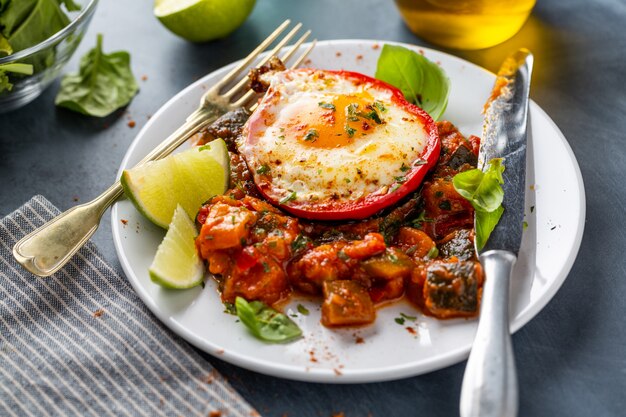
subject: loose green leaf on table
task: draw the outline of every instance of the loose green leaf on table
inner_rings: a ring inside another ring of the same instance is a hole
[[[301,330],[293,321],[283,314],[278,312],[260,301],[256,301],[248,302],[241,297],[237,297],[235,303],[238,317],[251,332],[256,337],[267,342],[275,343],[288,342],[300,337],[303,334]]]
[[[400,89],[408,101],[417,105],[430,114],[433,119],[439,119],[447,107],[450,82],[442,68],[429,60],[422,55],[401,46],[389,45],[384,45],[378,60],[375,78],[382,80]]]
[[[502,174],[505,169],[502,158],[495,158],[489,161],[489,165],[486,171],[478,169],[473,169],[458,173],[453,177],[453,184],[456,191],[471,203],[475,210],[475,220],[476,246],[479,250],[483,248],[487,241],[491,233],[497,224],[504,210],[502,204],[504,192],[501,186],[504,182]]]
[[[120,51],[105,55],[102,50],[102,35],[98,34],[96,47],[81,58],[79,73],[65,75],[61,83],[61,88],[55,100],[56,105],[87,115],[105,117],[117,109],[127,105],[138,91],[138,86],[130,67],[130,56],[128,52]]]

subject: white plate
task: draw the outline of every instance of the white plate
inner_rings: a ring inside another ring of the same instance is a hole
[[[177,292],[164,290],[150,281],[147,271],[164,232],[143,218],[126,199],[115,204],[112,213],[113,237],[121,263],[132,285],[151,311],[168,327],[197,347],[228,362],[266,374],[305,381],[340,383],[382,381],[421,374],[453,364],[467,357],[476,328],[476,320],[437,320],[422,316],[405,302],[380,309],[375,324],[359,329],[329,330],[319,324],[320,310],[315,302],[295,300],[288,305],[287,314],[296,314],[297,303],[305,304],[312,313],[307,316],[299,315],[294,319],[303,330],[305,337],[292,344],[270,345],[254,339],[234,316],[225,314],[213,281],[208,278],[206,287]],[[532,141],[529,146],[530,164],[528,168],[526,214],[527,227],[512,282],[512,330],[516,331],[538,313],[554,295],[570,271],[582,239],[585,211],[584,187],[578,165],[567,141],[552,121],[535,103],[531,103]],[[456,124],[465,135],[481,133],[481,110],[490,93],[495,78],[493,74],[464,60],[433,50],[404,45],[409,48],[422,52],[430,59],[441,64],[451,80],[451,93],[445,118]],[[176,129],[195,108],[205,89],[222,76],[232,65],[216,71],[191,85],[165,104],[142,130],[130,147],[119,170],[133,166],[160,141]],[[383,42],[347,40],[319,42],[311,54],[309,66],[328,69],[346,69],[373,75]],[[402,326],[393,321],[401,312],[419,317],[415,323],[408,321]]]

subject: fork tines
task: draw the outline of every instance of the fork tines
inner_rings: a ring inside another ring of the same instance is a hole
[[[279,40],[271,50],[267,51],[265,55],[255,63],[257,59],[289,26],[291,22],[288,18],[280,25],[256,48],[225,76],[213,87],[219,95],[231,103],[231,106],[240,107],[248,103],[257,94],[250,89],[240,95],[248,85],[246,74],[226,92],[220,95],[220,91],[233,82],[243,72],[249,70],[252,66],[259,67],[267,63],[272,56],[277,56],[285,46],[298,32],[302,27],[302,23],[297,23],[283,38]],[[310,35],[312,31],[308,30],[279,57],[286,65]],[[314,39],[295,60],[291,64],[290,68],[294,68],[300,65],[313,48],[316,42]]]

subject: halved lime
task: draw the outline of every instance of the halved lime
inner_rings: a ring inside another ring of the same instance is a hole
[[[204,146],[197,147],[124,171],[121,178],[121,182],[125,193],[141,213],[158,226],[167,228],[179,203],[190,217],[194,218],[202,203],[215,195],[222,194],[227,190],[229,179],[229,158],[227,148],[223,140],[217,139]]]
[[[158,248],[154,259],[149,269],[150,276],[153,281],[167,288],[182,289],[194,287],[202,282],[204,275],[204,264],[198,254],[195,244],[195,239],[198,233],[194,223],[183,208],[179,205],[176,209],[166,235]]]
[[[223,37],[229,34],[241,25],[253,9],[256,0],[155,0],[154,13],[161,23],[171,31],[181,37],[194,42],[202,42]]]

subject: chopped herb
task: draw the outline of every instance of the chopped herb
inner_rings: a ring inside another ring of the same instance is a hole
[[[381,124],[383,123],[378,114],[375,110],[373,110],[367,113],[359,113],[359,116],[361,116],[368,119],[374,120],[377,124]]]
[[[348,178],[346,178],[343,180],[347,183],[350,183],[352,181]]]
[[[449,200],[444,200],[439,204],[439,208],[443,210],[451,210],[451,204]]]
[[[394,180],[398,183],[404,183],[406,180],[407,179],[403,176],[398,176],[394,177]]]
[[[232,214],[231,219],[233,225],[236,224],[236,217],[237,216],[233,215]]]
[[[418,245],[413,245],[409,247],[405,252],[407,255],[411,256],[417,251]]]
[[[401,317],[399,317],[394,319],[395,322],[400,325],[404,325],[405,323],[405,319]]]
[[[290,314],[291,317],[296,318],[299,316],[296,314]]]
[[[294,191],[292,191],[289,195],[283,198],[283,199],[279,201],[279,204],[285,204],[296,199],[296,192]]]
[[[523,230],[526,230],[528,228],[528,224],[527,221],[523,221]]]
[[[386,112],[387,109],[384,106],[380,101],[374,101],[373,106],[374,107],[381,112],[381,113]]]
[[[278,135],[278,139],[283,140],[285,139],[285,136],[284,135],[280,135],[279,137]]]
[[[309,311],[306,307],[301,304],[298,304],[297,309],[299,313],[306,316],[307,314],[308,316],[310,312]]]
[[[389,260],[393,263],[395,264],[398,263],[399,259],[394,253],[390,253],[388,256]]]
[[[405,319],[413,322],[417,320],[417,317],[415,316],[410,316],[405,314],[401,312],[400,315]]]
[[[432,259],[436,258],[439,254],[439,251],[437,247],[435,246],[433,246],[429,251],[427,255],[428,257],[428,258]]]
[[[341,250],[337,252],[337,254],[338,258],[342,260],[342,261],[346,261],[350,259],[352,259],[343,251]]]
[[[237,311],[235,305],[236,304],[225,302],[224,305],[224,312],[228,314],[235,315],[237,315]]]
[[[357,113],[358,104],[356,103],[352,103],[347,106],[346,105],[345,113],[349,121],[359,121],[359,117],[358,119],[356,112]]]
[[[303,235],[299,234],[294,240],[291,244],[291,250],[295,252],[302,249],[306,248],[309,244],[311,242],[309,238]]]
[[[262,262],[263,270],[265,273],[269,273],[271,270],[269,264],[266,262]]]
[[[318,103],[319,107],[320,107],[334,111],[336,110],[335,105],[331,103],[324,102],[320,102]]]
[[[256,169],[256,173],[260,175],[270,172],[270,169],[268,165],[266,164],[264,164],[262,165]]]
[[[417,160],[413,162],[413,165],[416,166],[424,165],[428,162],[424,160]]]
[[[321,174],[322,172],[321,168],[320,170],[319,168],[317,171],[318,174]]]
[[[389,193],[390,193],[394,192],[400,188],[400,184],[398,184],[394,185],[390,190]]]
[[[401,173],[402,172],[405,172],[409,170],[411,168],[409,167],[403,162],[400,168]]]
[[[319,134],[316,129],[309,129],[309,130],[306,134],[303,139],[305,141],[309,141],[314,142],[319,136]]]
[[[197,149],[200,151],[211,150],[211,148],[210,144],[206,144],[206,145],[201,146]]]
[[[356,129],[353,128],[346,124],[345,126],[345,130],[350,138],[353,137],[356,132]]]

